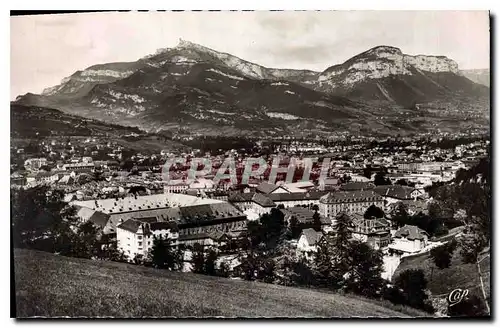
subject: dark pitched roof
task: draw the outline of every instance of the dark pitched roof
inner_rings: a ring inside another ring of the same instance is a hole
[[[265,195],[257,193],[255,193],[252,198],[252,201],[263,207],[275,207],[276,205],[270,198]]]
[[[199,234],[181,235],[179,236],[178,241],[195,240],[207,239],[211,238],[208,233],[199,233]]]
[[[57,173],[52,172],[48,172],[42,171],[36,174],[36,178],[47,177],[55,175]]]
[[[423,240],[426,234],[428,237],[428,233],[422,229],[418,228],[417,226],[409,225],[405,225],[405,226],[401,228],[397,231],[396,232],[394,236],[396,238],[400,238],[405,237],[410,240]]]
[[[256,189],[257,191],[265,194],[269,194],[279,188],[279,186],[265,182],[262,182],[262,183],[258,185]]]
[[[117,226],[117,228],[123,229],[134,233],[138,233],[137,232],[139,228],[143,223],[142,223],[139,221],[132,219],[130,219],[126,221]]]
[[[309,200],[313,201],[318,200],[329,192],[323,191],[309,191],[307,192],[275,193],[276,194],[259,194],[269,199],[274,202],[287,201]],[[257,193],[231,193],[228,198],[228,201],[233,203],[244,202],[248,202],[252,201],[254,196]]]
[[[228,218],[246,217],[243,213],[229,203],[222,202],[220,203],[206,204],[182,207],[176,209],[169,214],[170,219],[174,220],[179,224],[195,223],[200,222],[210,221]]]
[[[320,202],[325,203],[341,203],[346,202],[369,201],[381,201],[384,199],[380,195],[371,190],[360,190],[356,191],[345,191],[331,192],[324,196],[320,198]]]
[[[352,182],[345,184],[340,187],[340,190],[345,191],[364,190],[370,190],[374,188],[376,186],[370,182]]]
[[[277,201],[287,201],[308,200],[318,200],[323,196],[329,192],[319,191],[309,191],[305,193],[301,192],[295,193],[281,193],[271,194],[267,195],[270,199],[276,202]]]
[[[170,230],[173,232],[177,232],[179,231],[178,227],[176,223],[172,221],[167,221],[169,222],[154,222],[149,224],[151,231],[164,230]]]
[[[100,227],[104,228],[108,222],[110,217],[108,214],[103,213],[99,211],[94,211],[94,212],[92,215],[89,219],[89,221],[93,222],[96,225]]]
[[[374,188],[375,192],[383,196],[388,197],[405,200],[406,199],[412,199],[411,194],[416,189],[411,187],[398,185],[385,185],[383,186],[378,186]]]
[[[132,219],[142,222],[147,223],[151,223],[156,222],[158,221],[156,217],[152,216],[153,217],[133,217]]]
[[[140,221],[143,219],[130,219],[117,226],[120,228],[131,232],[136,233],[142,225],[144,230],[144,234],[149,234],[153,231],[161,230],[165,229],[166,230],[170,230],[174,232],[178,232],[179,230],[176,222],[171,221],[161,222],[155,221],[157,222],[148,222]]]
[[[251,201],[254,194],[255,193],[246,193],[234,192],[229,194],[228,199],[229,202],[249,202]]]

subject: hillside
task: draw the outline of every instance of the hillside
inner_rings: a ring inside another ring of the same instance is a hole
[[[469,70],[462,70],[462,74],[469,79],[474,82],[480,84],[490,87],[490,70],[488,69],[471,69]]]
[[[302,70],[268,68],[182,39],[176,47],[162,49],[135,62],[100,64],[76,72],[62,81],[59,85],[46,89],[41,95],[27,94],[17,98],[16,103],[33,106],[56,108],[71,114],[118,124],[137,127],[150,132],[182,128],[204,134],[234,135],[265,134],[342,133],[391,135],[435,130],[434,123],[438,123],[443,129],[460,130],[457,123],[465,119],[484,128],[484,114],[489,111],[489,89],[464,77],[453,60],[440,56],[411,56],[402,53],[400,49],[386,46],[376,47],[321,72]],[[438,122],[426,112],[415,108],[414,104],[434,105],[435,101],[444,107]],[[457,108],[458,101],[464,109]],[[425,118],[413,120],[420,116]]]
[[[393,279],[402,272],[408,269],[422,269],[424,272],[428,281],[428,287],[434,297],[444,298],[453,290],[458,288],[463,289],[469,289],[470,293],[478,296],[481,300],[483,298],[476,264],[466,264],[462,262],[459,250],[456,250],[453,255],[450,267],[441,270],[436,267],[432,259],[428,253],[419,256],[404,258],[401,262],[394,274]],[[484,282],[487,295],[490,294],[490,259],[485,252],[479,258],[487,257],[480,264],[482,273],[482,277]]]
[[[268,284],[182,273],[173,272],[114,262],[100,262],[66,257],[30,250],[14,249],[16,307],[18,317],[41,316],[92,316],[134,317],[143,316],[166,317],[170,316],[183,317],[345,317],[408,317],[408,315],[382,306],[371,301],[304,289],[292,288]]]
[[[128,149],[159,151],[165,149],[172,149],[179,148],[184,149],[189,148],[184,145],[158,135],[151,135],[135,127],[129,127],[101,121],[68,114],[55,109],[40,107],[17,105],[19,104],[11,104],[10,111],[11,141],[16,140],[30,140],[48,137],[58,138],[67,137],[91,137],[104,138],[108,141],[114,141],[118,144]]]
[[[66,114],[58,110],[49,108],[24,106],[22,105],[11,104],[10,112],[11,114],[11,137],[53,136],[60,135],[64,136],[68,135],[81,136],[102,136],[111,134],[116,135],[124,135],[134,133],[139,134],[144,132],[136,128],[120,126],[113,124],[108,124],[98,121],[83,118],[76,116]]]

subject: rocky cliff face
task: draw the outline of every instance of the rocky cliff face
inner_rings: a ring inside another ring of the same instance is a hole
[[[398,48],[385,46],[380,46],[371,49],[350,59],[342,64],[330,67],[320,74],[317,81],[320,88],[326,91],[330,89],[340,88],[344,89],[353,87],[358,83],[373,79],[380,79],[392,76],[405,75],[412,75],[419,71],[436,73],[447,72],[456,74],[460,74],[457,63],[448,58],[440,56],[426,56],[420,55],[416,56],[406,55]]]

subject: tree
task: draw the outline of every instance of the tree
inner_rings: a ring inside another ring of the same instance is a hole
[[[374,205],[372,205],[365,211],[364,216],[365,219],[379,218],[383,218],[384,216],[384,211],[378,207]]]
[[[134,161],[133,161],[130,159],[126,159],[120,163],[120,166],[122,170],[128,171],[132,170],[135,165]]]
[[[197,273],[202,273],[202,275],[205,271],[205,255],[203,250],[203,246],[198,243],[196,243],[193,248],[192,261],[192,272]]]
[[[103,171],[104,170],[100,167],[96,167],[93,172],[93,179],[98,182],[104,180]]]
[[[450,265],[452,256],[457,244],[455,239],[452,240],[452,241],[445,245],[433,248],[430,253],[431,257],[433,260],[436,266],[440,269],[448,268]]]
[[[313,271],[311,268],[311,263],[303,256],[297,257],[295,252],[292,254],[288,254],[281,262],[281,268],[278,283],[282,285],[289,286],[309,286],[316,285]]]
[[[400,289],[395,286],[391,285],[386,285],[382,287],[381,295],[382,293],[382,298],[391,302],[394,304],[405,304],[405,297]]]
[[[314,215],[313,213],[313,229],[316,231],[321,231],[322,225],[320,215],[318,211],[315,211]]]
[[[300,236],[302,230],[299,224],[299,222],[298,220],[294,215],[290,220],[289,226],[291,238],[294,239],[298,239]]]
[[[465,299],[461,300],[459,303],[449,306],[448,307],[448,315],[452,317],[474,317],[485,316],[489,315],[483,303],[480,298],[475,295],[467,295]]]
[[[100,246],[97,239],[97,229],[92,222],[88,221],[78,226],[77,232],[74,236],[72,243],[72,248],[69,254],[62,254],[76,257],[90,259],[98,256],[101,250]]]
[[[373,173],[372,167],[368,166],[363,169],[363,176],[369,179],[371,179],[371,177]]]
[[[217,272],[216,271],[216,266],[215,264],[218,256],[216,251],[214,249],[210,249],[205,259],[203,274],[204,273],[208,275],[215,276]]]
[[[270,251],[273,249],[284,240],[287,230],[286,223],[284,219],[284,215],[278,208],[272,208],[270,213],[266,213],[261,216],[258,221],[252,221],[247,224],[247,232],[250,246],[255,250],[259,246],[264,249],[260,251]]]
[[[452,221],[454,218],[454,214],[455,210],[453,208],[449,208],[446,203],[443,202],[438,200],[434,200],[430,202],[429,201],[428,208],[427,206],[429,216],[436,219],[440,219],[442,222],[447,223],[448,228],[452,228],[455,226],[448,226],[448,222]]]
[[[349,270],[351,246],[351,230],[353,226],[350,216],[344,213],[340,213],[335,219],[334,229],[334,233],[325,234],[318,242],[313,264],[313,271],[315,276],[315,280],[318,285],[331,289],[337,289],[341,288],[344,282],[344,276]]]
[[[401,179],[397,180],[394,184],[396,184],[402,186],[415,187],[415,183],[407,180],[405,179]]]
[[[333,229],[335,232],[332,244],[333,248],[334,261],[336,269],[341,271],[343,275],[347,271],[349,259],[349,254],[351,246],[351,240],[353,224],[350,216],[342,212],[336,216],[334,225]]]
[[[376,173],[374,179],[374,183],[376,186],[383,185],[391,185],[390,179],[386,178],[386,173],[382,171],[380,171]]]
[[[163,238],[161,235],[157,237],[155,236],[153,240],[153,245],[148,255],[148,258],[151,262],[154,267],[161,269],[180,270],[182,267],[184,252],[183,248],[180,246],[176,249],[172,244],[170,238]]]
[[[256,274],[258,267],[258,262],[259,260],[252,251],[242,258],[242,259],[240,267],[240,272],[244,280],[253,280],[256,278]]]
[[[407,180],[405,179],[398,179],[395,183],[396,185],[407,186],[409,185]]]
[[[173,251],[172,265],[172,269],[180,271],[183,269],[184,263],[185,249],[185,245],[178,245],[174,252]]]
[[[381,290],[383,285],[383,280],[380,275],[383,271],[383,255],[381,251],[372,249],[367,243],[355,242],[351,244],[349,270],[346,284],[347,290],[363,296],[372,298],[377,296]]]
[[[431,236],[438,236],[447,234],[448,230],[443,224],[442,219],[434,218],[421,212],[417,214],[409,217],[407,221],[407,224],[416,226],[424,230]]]
[[[229,264],[225,261],[222,261],[220,264],[219,268],[216,271],[216,275],[220,277],[224,277],[226,278],[230,276],[230,268]]]
[[[31,248],[53,253],[58,253],[69,256],[76,251],[74,241],[78,239],[76,235],[76,229],[78,220],[75,207],[67,206],[63,201],[64,193],[60,190],[51,190],[46,186],[39,186],[29,189],[11,189],[11,212],[12,234],[14,247]]]
[[[273,283],[275,279],[275,269],[276,265],[274,260],[269,258],[264,260],[260,261],[257,271],[257,279],[267,283]]]
[[[397,227],[395,228],[400,228],[409,223],[409,215],[405,204],[403,203],[398,203],[398,204],[392,217],[393,224]]]
[[[314,255],[313,266],[312,270],[315,278],[314,280],[317,286],[333,289],[337,289],[341,287],[342,275],[336,267],[333,260],[334,256],[333,252],[334,252],[333,242],[334,236],[331,234],[325,234],[319,241],[317,244],[317,250]]]
[[[160,269],[164,269],[168,267],[168,258],[171,256],[169,247],[167,247],[167,241],[160,236],[158,237],[154,237],[153,243],[152,247],[150,251],[150,256],[153,266]]]
[[[478,260],[480,252],[484,249],[485,245],[485,240],[478,235],[470,231],[467,231],[461,235],[457,240],[459,241],[461,247],[460,249],[460,253],[462,257],[462,261],[465,263],[476,263]]]
[[[314,275],[307,260],[303,257],[302,257],[296,262],[294,262],[292,267],[295,274],[295,278],[294,280],[297,285],[301,285],[310,286],[315,284],[314,278],[315,279]]]
[[[434,310],[430,304],[428,300],[428,295],[426,294],[427,282],[423,271],[419,269],[409,269],[402,272],[395,280],[395,287],[401,291],[405,304],[411,307],[423,310],[430,313],[434,312]]]

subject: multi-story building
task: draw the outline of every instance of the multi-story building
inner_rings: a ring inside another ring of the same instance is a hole
[[[108,219],[103,228],[103,232],[107,234],[116,232],[117,225],[130,219],[136,219],[146,217],[156,217],[158,221],[169,221],[168,215],[171,210],[181,207],[187,207],[196,205],[218,203],[226,203],[215,199],[203,198],[181,194],[167,193],[165,194],[159,194],[140,196],[118,197],[114,198],[79,201],[74,201],[69,204],[81,208],[83,207],[91,210],[103,213],[108,215]]]
[[[351,215],[353,220],[354,228],[352,232],[352,237],[362,242],[366,242],[375,249],[379,249],[385,247],[389,245],[391,241],[390,228],[390,223],[386,220],[382,218],[378,218],[366,219],[360,214],[356,213]]]
[[[298,206],[307,206],[311,207],[315,205],[319,205],[321,197],[328,193],[324,191],[308,191],[305,193],[285,193],[271,194],[267,195],[277,206],[282,205],[286,208]]]
[[[169,240],[172,245],[177,245],[177,239],[179,238],[179,234],[177,226],[174,222],[155,222],[156,218],[144,218],[140,219],[128,219],[127,221],[120,223],[117,227],[117,232],[116,237],[118,250],[122,251],[129,261],[133,260],[137,257],[144,259],[147,258],[149,253],[153,246],[154,238],[161,238]]]
[[[45,172],[41,171],[36,174],[35,179],[36,182],[42,184],[48,184],[53,183],[59,180],[63,175],[59,173],[55,172]]]
[[[383,197],[384,201],[385,209],[388,209],[388,205],[401,201],[415,201],[424,194],[423,192],[415,188],[406,186],[396,185],[382,185],[374,188],[373,190],[381,196]]]
[[[180,181],[170,180],[164,186],[164,192],[167,193],[181,193],[185,191],[189,188],[189,184],[188,183],[184,181]]]
[[[28,159],[24,162],[24,166],[28,169],[35,170],[41,169],[39,168],[47,164],[47,159],[45,158],[30,158],[32,159]]]
[[[321,197],[319,201],[319,211],[321,215],[331,218],[336,216],[338,213],[343,212],[347,214],[358,213],[363,214],[372,204],[382,209],[384,205],[383,197],[371,190],[359,190],[357,191],[345,191],[331,192]]]
[[[302,229],[313,228],[315,223],[314,220],[315,211],[303,207],[297,206],[296,207],[292,207],[280,210],[284,215],[285,220],[290,224],[291,219],[296,219],[298,224]],[[327,232],[332,231],[332,223],[331,219],[323,216],[319,215],[319,218],[321,226],[321,230]]]
[[[281,205],[286,208],[290,208],[298,206],[304,206],[311,207],[315,205],[319,205],[320,198],[328,192],[320,191],[307,191],[305,192],[273,193],[269,194],[255,193],[233,193],[228,196],[228,201],[234,205],[242,211],[246,211],[251,209],[260,214],[267,212],[272,208]]]
[[[153,236],[160,234],[174,240],[176,244],[185,244],[190,245],[197,243],[204,245],[222,239],[222,234],[230,238],[237,238],[246,228],[247,219],[246,215],[229,203],[214,199],[202,198],[180,194],[160,194],[154,195],[83,201],[74,201],[70,204],[78,207],[77,216],[84,222],[88,220],[101,227],[104,234],[112,234],[116,232],[119,246],[131,260],[137,255],[145,256],[149,250],[148,246],[152,245]],[[175,229],[170,224],[175,224]]]
[[[303,229],[297,243],[297,251],[300,252],[308,257],[310,257],[313,253],[317,251],[317,246],[319,242],[323,236],[323,232],[315,231],[313,228]]]
[[[428,240],[428,233],[421,229],[416,226],[410,225],[406,225],[401,228],[394,234],[393,241],[389,246],[389,248],[392,252],[400,254],[408,253],[412,253],[419,252],[427,246]]]
[[[63,165],[62,169],[67,171],[71,171],[88,172],[94,169],[95,168],[95,164],[92,162],[79,162],[77,163],[68,163]]]

